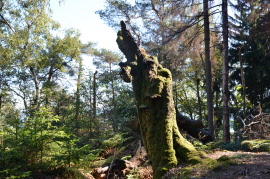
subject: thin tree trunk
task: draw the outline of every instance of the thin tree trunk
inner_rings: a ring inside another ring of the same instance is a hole
[[[209,20],[209,15],[208,0],[204,0],[203,2],[204,18],[204,33],[205,51],[205,58],[206,66],[205,71],[206,77],[206,82],[207,100],[208,118],[208,128],[212,136],[215,137],[214,122],[214,117],[213,100],[213,96],[212,77],[212,73],[210,55],[210,39]]]
[[[117,126],[115,119],[117,118],[114,117],[115,105],[115,95],[114,84],[114,80],[112,74],[112,63],[109,63],[109,69],[111,78],[111,82],[112,98],[112,104],[110,113],[111,113],[110,117],[112,121],[113,131],[116,132],[118,131]]]
[[[222,24],[223,44],[223,50],[222,54],[223,58],[223,66],[222,70],[223,72],[222,76],[223,82],[222,86],[223,92],[223,141],[227,143],[230,142],[230,133],[229,114],[229,99],[228,80],[228,35],[228,17],[227,4],[227,0],[222,0]]]
[[[243,92],[243,97],[242,95],[243,101],[243,105],[244,119],[246,119],[246,90],[245,79],[244,72],[243,63],[241,55],[241,50],[244,44],[240,47],[238,47],[239,59],[240,63],[241,77],[242,86]]]
[[[49,71],[48,74],[47,83],[50,84],[52,79],[53,74],[54,74],[53,70],[53,66],[51,66]],[[48,94],[46,92],[45,101],[45,105],[48,106],[49,106],[49,102],[50,98]]]
[[[97,91],[96,93],[97,84],[96,86],[97,74],[97,70],[94,74],[93,83],[93,120],[96,124],[98,129],[97,130],[97,135],[99,136],[100,131],[99,130],[99,125],[97,123],[97,112],[96,108],[97,110],[96,105],[97,107],[96,103]]]
[[[78,131],[79,127],[79,120],[80,104],[80,95],[81,83],[82,69],[83,71],[82,64],[82,59],[80,59],[79,64],[78,76],[77,81],[76,99],[75,112],[75,117],[74,117],[76,122],[76,126],[75,126]]]
[[[92,136],[93,132],[92,128],[93,124],[93,111],[89,110],[89,114],[88,112],[89,118],[89,124],[88,128],[89,132],[88,138],[90,139]],[[90,93],[89,98],[89,104],[88,102],[89,109],[92,109],[93,108],[92,104],[93,106],[92,100],[92,96],[93,92],[92,94],[93,87],[92,89],[91,79],[92,79],[90,75],[90,82],[89,95]]]
[[[200,86],[199,88],[200,84],[200,79],[197,79],[196,82],[197,98],[198,102],[199,118],[198,120],[201,122],[202,122],[202,110],[201,103],[200,90]]]

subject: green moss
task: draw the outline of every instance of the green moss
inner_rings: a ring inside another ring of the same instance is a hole
[[[242,142],[241,145],[245,150],[252,151],[257,151],[264,152],[262,151],[269,152],[270,150],[270,140],[246,140]]]
[[[230,157],[226,155],[223,155],[216,160],[218,161],[229,161],[230,159]]]
[[[169,70],[165,68],[161,68],[163,69],[158,70],[158,75],[159,75],[168,79],[172,79],[172,78],[171,74]]]
[[[270,143],[263,143],[258,146],[258,151],[262,152],[266,151],[264,152],[270,152]]]
[[[117,36],[117,40],[116,40],[120,49],[124,47],[124,41],[122,35],[122,31],[120,31],[122,30],[118,31]]]
[[[174,148],[173,143],[173,137],[172,130],[173,122],[175,118],[175,113],[172,98],[168,98],[169,93],[171,93],[170,82],[172,80],[159,75],[152,79],[146,78],[143,88],[144,90],[143,92],[142,105],[150,107],[146,110],[139,110],[141,118],[140,121],[142,123],[141,128],[148,153],[151,160],[154,173],[154,178],[161,178],[162,176],[167,170],[176,166],[178,162]],[[155,67],[151,67],[151,69],[158,69]],[[159,63],[155,62],[156,66]]]
[[[189,179],[189,175],[191,175],[194,169],[193,167],[186,167],[182,169],[179,176],[184,177],[188,177]]]
[[[117,33],[118,38],[120,35],[122,39],[122,30],[119,30]]]
[[[195,165],[190,166],[182,168],[178,174],[176,174],[177,176],[177,178],[193,178],[195,177],[200,178],[204,178],[204,175],[212,171],[223,169],[231,165],[231,163],[226,161],[219,161],[207,158],[205,159],[203,159],[202,162]]]

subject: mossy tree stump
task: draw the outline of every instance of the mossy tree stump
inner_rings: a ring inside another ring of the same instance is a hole
[[[193,145],[186,140],[180,133],[176,121],[176,114],[172,92],[172,77],[170,71],[160,65],[156,57],[147,55],[144,50],[139,48],[131,34],[126,28],[125,22],[121,21],[121,31],[119,31],[117,41],[119,47],[128,61],[119,63],[121,70],[120,75],[125,82],[132,82],[133,89],[135,97],[141,132],[145,148],[146,148],[147,154],[152,164],[154,178],[157,179],[162,178],[163,174],[169,169],[177,166],[179,160],[195,164],[201,162],[203,155],[195,149]]]

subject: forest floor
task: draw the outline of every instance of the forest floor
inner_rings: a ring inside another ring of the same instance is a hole
[[[233,164],[228,166],[220,166],[212,170],[201,169],[199,168],[194,170],[192,174],[187,177],[164,177],[165,179],[169,179],[174,178],[181,179],[185,178],[186,179],[270,179],[270,152],[254,152],[236,151],[238,152],[230,151],[215,151],[217,152],[207,154],[210,158],[214,159],[218,159],[222,156],[227,156],[231,158]],[[181,171],[181,167],[173,169],[175,171]]]
[[[236,163],[227,167],[222,167],[215,170],[209,172],[202,177],[198,178],[205,179],[244,179],[242,178],[249,179],[269,179],[270,177],[270,153],[264,152],[246,152],[240,151],[236,152],[228,151],[216,151],[218,152],[210,153],[208,155],[209,157],[214,159],[218,159],[220,157],[224,155],[231,157]]]
[[[170,178],[179,179],[270,179],[270,153],[266,152],[254,152],[236,151],[238,152],[232,151],[214,151],[216,152],[206,154],[213,159],[217,159],[223,156],[227,156],[231,159],[233,164],[228,166],[219,166],[213,170],[201,169],[195,169],[189,177],[177,177],[171,174],[163,179],[172,179]],[[140,165],[140,162],[136,164],[136,161],[141,161],[144,159],[146,154],[139,156],[139,160],[134,158],[130,161],[135,164],[134,165],[138,166],[138,171],[139,176],[137,175],[138,179],[140,178],[147,179],[152,179],[152,171],[150,165],[145,165]],[[183,166],[179,166],[179,168],[172,169],[172,173],[176,174],[180,172]],[[134,175],[130,178],[136,178]],[[93,179],[92,177],[89,178]]]

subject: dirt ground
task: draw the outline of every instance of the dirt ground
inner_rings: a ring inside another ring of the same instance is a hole
[[[214,159],[218,159],[220,157],[224,155],[231,157],[235,164],[231,165],[227,167],[221,166],[221,167],[207,173],[201,174],[206,171],[201,172],[200,170],[194,173],[193,177],[188,178],[191,179],[270,179],[270,153],[264,152],[248,152],[240,151],[236,152],[230,151],[215,151],[217,152],[207,154],[210,158]],[[152,172],[151,168],[141,166],[137,171],[141,177],[137,178],[152,179]],[[176,173],[181,172],[181,167],[173,169]],[[169,179],[173,178],[175,179],[175,175],[170,175],[164,178]],[[84,178],[93,179],[93,177],[88,175]],[[140,166],[140,164],[133,160],[133,163]],[[147,155],[145,153],[144,155],[140,155],[140,157]],[[140,158],[142,162],[145,159]],[[181,179],[181,177],[176,179]],[[137,177],[132,177],[135,178]]]
[[[207,174],[203,177],[200,178],[205,179],[257,179],[270,179],[270,153],[266,153],[258,152],[259,153],[251,152],[243,152],[241,151],[237,152],[233,152],[229,151],[223,152],[219,151],[212,154],[208,154],[210,158],[216,159],[223,155],[231,156],[237,161],[237,165],[232,165],[224,169],[225,168],[217,169],[216,171],[212,171]]]

